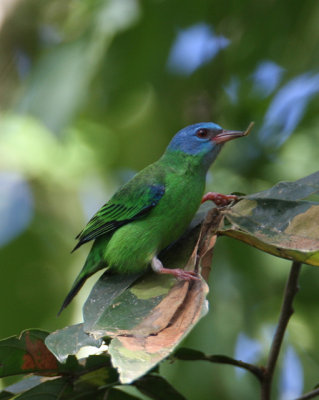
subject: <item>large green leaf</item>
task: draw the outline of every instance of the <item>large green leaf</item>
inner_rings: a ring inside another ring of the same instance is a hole
[[[280,257],[298,261],[312,265],[319,265],[319,202],[300,200],[319,192],[319,171],[295,182],[282,182],[268,190],[248,196],[233,206],[221,211],[225,218],[225,223],[220,233],[243,241],[266,252]]]

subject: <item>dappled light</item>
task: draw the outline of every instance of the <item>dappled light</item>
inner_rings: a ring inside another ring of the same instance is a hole
[[[229,39],[221,35],[214,35],[213,28],[203,23],[201,23],[178,32],[176,39],[171,49],[168,61],[168,69],[172,72],[183,75],[190,75],[202,65],[206,64],[216,56],[218,52],[227,47],[230,43]]]
[[[1,172],[0,175],[0,218],[1,222],[0,229],[0,248],[22,233],[28,226],[32,220],[34,207],[33,196],[29,186],[26,180],[22,176],[17,173]]]

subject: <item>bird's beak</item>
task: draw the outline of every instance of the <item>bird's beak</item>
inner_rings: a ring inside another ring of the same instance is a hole
[[[238,131],[224,130],[211,139],[218,144],[226,142],[234,139],[239,137],[246,136],[246,131]]]

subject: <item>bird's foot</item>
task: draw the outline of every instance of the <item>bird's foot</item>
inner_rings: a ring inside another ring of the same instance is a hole
[[[197,273],[192,271],[187,271],[178,268],[174,269],[164,268],[164,266],[161,270],[157,271],[158,273],[165,274],[170,274],[181,280],[189,281],[196,280],[200,280],[200,279]]]
[[[176,268],[177,269],[164,268],[161,262],[157,257],[153,257],[151,264],[152,268],[156,273],[165,274],[170,274],[181,280],[189,281],[196,280],[200,280],[200,279],[197,273],[193,271],[186,271],[182,269]]]
[[[226,206],[230,204],[231,202],[239,200],[237,199],[239,198],[235,195],[226,195],[215,192],[207,192],[203,197],[201,201],[201,203],[203,203],[209,200],[214,202],[217,206]]]

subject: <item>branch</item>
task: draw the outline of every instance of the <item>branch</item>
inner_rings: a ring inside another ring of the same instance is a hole
[[[292,305],[295,296],[298,291],[298,280],[301,267],[301,262],[293,262],[285,290],[278,323],[271,347],[267,364],[264,371],[261,388],[261,400],[270,400],[272,380],[277,361],[286,329],[290,318],[294,311]]]
[[[315,397],[319,396],[319,388],[317,388],[297,398],[296,400],[306,400],[311,399]]]
[[[250,372],[261,382],[263,378],[263,369],[255,365],[244,362],[240,360],[237,360],[227,356],[221,355],[206,355],[199,351],[191,349],[181,348],[172,356],[176,359],[187,361],[206,361],[215,363],[232,365],[246,370]]]
[[[211,355],[213,356],[208,356],[207,355],[206,360],[214,363],[226,364],[235,366],[246,370],[250,372],[261,382],[263,378],[263,369],[255,365],[244,362],[240,360],[237,360],[227,356],[221,355]]]

